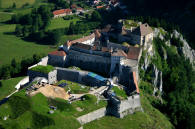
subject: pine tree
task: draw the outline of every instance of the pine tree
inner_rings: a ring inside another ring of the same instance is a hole
[[[19,24],[17,24],[15,30],[16,36],[21,36],[22,34],[22,26]]]
[[[12,6],[13,9],[17,8],[16,7],[16,3],[14,2]]]

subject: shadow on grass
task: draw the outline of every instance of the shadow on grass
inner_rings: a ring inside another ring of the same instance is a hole
[[[47,126],[55,125],[55,121],[51,118],[45,115],[40,114],[35,112],[31,112],[33,113],[32,116],[33,120],[32,121],[32,128],[37,129],[41,129]]]
[[[29,110],[31,110],[31,105],[28,99],[26,98],[21,97],[17,96],[13,96],[10,98],[9,99],[8,103],[11,108],[12,113],[11,117],[15,119],[16,118],[23,114],[24,113]]]
[[[15,32],[5,32],[2,34],[9,35],[15,35]]]

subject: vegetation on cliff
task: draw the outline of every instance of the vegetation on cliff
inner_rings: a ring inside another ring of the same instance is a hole
[[[154,50],[155,55],[152,58],[152,64],[150,65],[154,65],[162,72],[163,86],[161,95],[162,99],[158,98],[159,94],[153,95],[153,88],[152,84],[154,79],[154,74],[152,70],[149,65],[148,70],[140,72],[141,78],[143,82],[140,84],[140,88],[144,91],[145,96],[147,96],[153,105],[168,116],[175,127],[179,129],[188,128],[190,129],[194,127],[195,105],[195,86],[194,88],[195,83],[194,79],[195,77],[195,73],[189,60],[179,51],[182,46],[182,42],[181,42],[173,36],[173,37],[166,36],[163,40],[159,38],[155,38],[153,42]],[[171,46],[166,45],[165,42],[170,39]]]

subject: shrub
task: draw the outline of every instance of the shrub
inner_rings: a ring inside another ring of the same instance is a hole
[[[153,87],[150,83],[143,81],[141,81],[140,85],[140,89],[145,93],[151,95],[153,94]]]
[[[39,114],[35,112],[33,112],[32,119],[33,117],[32,124],[33,124],[32,127],[36,129],[41,129],[47,126],[54,125],[55,125],[55,121],[51,118],[45,115]]]
[[[127,95],[125,91],[118,88],[118,87],[115,86],[111,89],[114,90],[115,94],[119,97],[122,97],[123,99],[127,98]]]
[[[31,105],[28,99],[21,97],[17,96],[13,96],[8,100],[8,104],[10,105],[12,113],[12,116],[10,117],[16,118],[18,117],[27,111],[31,109]]]
[[[83,97],[85,100],[86,101],[93,103],[97,101],[97,98],[95,96],[88,94],[84,95]]]
[[[177,47],[183,47],[183,43],[180,39],[175,37],[174,35],[171,39],[171,44]]]

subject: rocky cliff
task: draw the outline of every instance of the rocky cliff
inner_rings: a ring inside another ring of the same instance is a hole
[[[170,48],[176,52],[177,53],[184,56],[184,58],[189,59],[194,68],[195,60],[195,50],[192,49],[188,44],[188,43],[179,32],[175,30],[171,33],[166,32],[164,29],[160,28],[155,28],[154,31],[154,39],[155,41],[155,38],[159,38],[163,43],[163,44],[160,49],[161,51],[160,53],[155,47],[155,45],[154,41],[148,43],[147,44],[143,49],[144,50],[142,56],[139,66],[140,67],[140,71],[144,71],[145,73],[150,71],[151,82],[153,85],[153,94],[154,96],[157,92],[161,93],[156,96],[160,97],[162,95],[163,91],[163,73],[161,68],[159,64],[159,61],[158,56],[160,56],[161,60],[163,60],[166,62],[167,58],[167,52],[165,48]],[[176,44],[174,43],[173,39],[176,39]],[[177,42],[180,42],[181,45],[177,45]],[[160,63],[164,63],[162,61]]]

